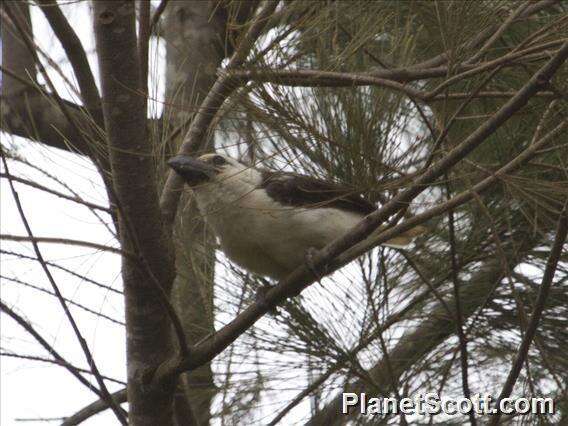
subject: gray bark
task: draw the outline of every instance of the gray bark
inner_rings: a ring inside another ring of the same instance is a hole
[[[227,54],[225,35],[226,17],[222,8],[211,1],[172,2],[166,10],[164,33],[166,44],[166,101],[165,120],[173,129],[189,121],[193,112],[197,109],[216,79],[216,71]],[[195,206],[186,194],[182,199],[174,230],[176,245],[176,266],[178,273],[174,285],[172,299],[185,329],[188,343],[194,344],[214,330],[213,296],[214,292],[214,251],[211,247],[212,239]],[[185,409],[187,424],[207,425],[210,420],[211,401],[216,392],[210,365],[206,364],[191,372],[183,375],[181,382],[191,409],[191,417]],[[168,154],[176,152],[181,139],[164,148]],[[176,404],[178,420],[184,411],[180,404]],[[182,129],[180,136],[184,135],[187,129]]]
[[[175,273],[171,240],[161,225],[153,152],[146,129],[146,118],[145,99],[135,93],[142,87],[135,29],[135,11],[133,2],[97,1],[94,5],[94,24],[102,87],[103,107],[114,187],[120,210],[121,246],[127,250],[137,253],[139,261],[123,256],[122,272],[125,298],[127,339],[127,359],[129,422],[134,425],[172,425],[173,383],[158,390],[145,385],[144,379],[146,374],[170,356],[172,351],[170,331],[171,323],[163,304],[161,293],[169,294]]]
[[[80,153],[85,154],[88,150],[82,137],[75,131],[57,106],[33,87],[36,83],[36,70],[34,56],[28,51],[16,29],[3,20],[0,26],[2,42],[2,67],[25,81],[14,78],[2,72],[0,116],[0,129],[14,135],[39,141],[47,145],[67,150],[73,149]],[[15,15],[19,17],[22,24],[31,33],[31,22],[28,3],[19,2],[8,2]],[[78,117],[81,113],[77,107],[69,104],[69,110]]]

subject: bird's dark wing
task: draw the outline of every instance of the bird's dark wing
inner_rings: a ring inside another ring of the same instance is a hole
[[[350,189],[331,182],[320,180],[309,176],[280,172],[262,171],[263,180],[260,186],[265,189],[270,197],[282,204],[287,206],[309,208],[326,207],[330,207],[361,214],[362,215],[367,215],[376,210],[376,206],[367,200],[360,194]]]

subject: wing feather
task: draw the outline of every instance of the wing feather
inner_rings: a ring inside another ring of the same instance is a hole
[[[358,192],[348,188],[331,182],[325,181],[308,176],[290,173],[263,171],[261,187],[265,189],[269,196],[285,206],[307,208],[330,207],[360,214],[365,216],[376,210],[376,206],[367,200]]]

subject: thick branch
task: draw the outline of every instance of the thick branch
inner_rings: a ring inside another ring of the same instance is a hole
[[[0,129],[11,134],[39,141],[47,145],[68,150],[74,150],[84,154],[88,152],[88,148],[81,137],[75,131],[52,101],[37,93],[35,75],[36,77],[35,59],[22,40],[11,26],[4,23],[0,25],[2,42],[2,95],[0,109]],[[21,16],[25,27],[30,31],[31,23],[27,4],[20,2],[10,2],[10,6],[16,16]],[[80,107],[72,108],[73,114],[81,114]]]
[[[38,0],[41,9],[64,50],[72,67],[79,86],[81,96],[84,104],[91,115],[94,119],[96,124],[102,127],[103,120],[99,93],[87,57],[86,53],[78,37],[58,6],[55,0]]]
[[[464,158],[491,135],[504,123],[525,105],[532,96],[549,80],[568,57],[568,43],[565,43],[556,55],[533,76],[514,97],[505,104],[489,119],[439,161],[433,165],[415,180],[413,185],[395,197],[376,212],[369,215],[342,237],[334,241],[313,256],[313,267],[330,274],[335,269],[333,260],[348,249],[364,239],[399,210],[406,206],[440,176]],[[288,298],[298,294],[314,281],[313,269],[303,265],[265,294],[265,304],[254,303],[208,340],[192,350],[190,357],[183,359],[172,359],[165,365],[161,366],[157,374],[158,381],[182,371],[193,369],[215,357],[272,308]]]

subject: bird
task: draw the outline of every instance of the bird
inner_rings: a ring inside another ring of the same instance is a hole
[[[257,168],[221,153],[208,153],[196,158],[185,155],[178,155],[169,159],[168,164],[184,181],[191,189],[201,214],[218,239],[222,250],[229,259],[249,272],[280,281],[308,259],[309,253],[322,248],[348,231],[366,216],[377,210],[377,206],[369,201],[361,194],[335,183],[302,174]],[[423,232],[420,226],[382,244],[389,247],[403,248],[409,245],[415,236]]]

